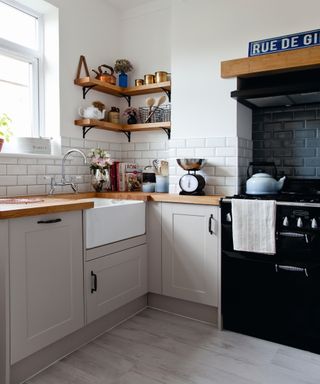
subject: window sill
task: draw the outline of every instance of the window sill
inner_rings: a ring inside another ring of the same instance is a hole
[[[7,158],[5,157],[14,158],[27,158],[46,159],[58,159],[58,160],[63,158],[63,155],[42,154],[22,153],[12,153],[0,152],[0,161],[1,163],[1,158]]]

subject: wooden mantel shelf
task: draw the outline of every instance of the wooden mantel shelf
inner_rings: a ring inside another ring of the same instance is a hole
[[[314,47],[306,48],[258,56],[230,60],[221,62],[221,78],[244,77],[249,77],[255,75],[259,75],[276,73],[280,73],[286,71],[302,70],[320,67],[320,46],[316,46]]]

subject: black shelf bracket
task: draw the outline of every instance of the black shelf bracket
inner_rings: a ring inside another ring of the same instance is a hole
[[[83,128],[82,126],[83,134],[83,139],[84,139],[87,133],[93,128],[95,127],[93,126],[84,126]]]
[[[85,99],[87,94],[90,90],[96,86],[97,85],[94,85],[90,86],[83,86],[82,89],[83,95],[83,99]]]
[[[130,95],[126,95],[122,94],[121,96],[125,98],[128,104],[128,107],[132,106],[131,105],[131,96]]]
[[[165,89],[166,88],[161,88],[166,94],[168,98],[169,102],[171,102],[171,90]]]
[[[171,130],[172,129],[168,128],[161,127],[165,132],[167,134],[169,141],[171,138]]]
[[[129,143],[131,140],[131,132],[129,131],[123,131],[123,132],[126,136],[128,140]]]

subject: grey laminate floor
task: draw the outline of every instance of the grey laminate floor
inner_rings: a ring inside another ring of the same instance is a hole
[[[187,384],[305,384],[320,384],[320,356],[310,353],[230,332],[221,332],[211,326],[158,311],[148,309],[65,358],[27,382],[29,384]]]

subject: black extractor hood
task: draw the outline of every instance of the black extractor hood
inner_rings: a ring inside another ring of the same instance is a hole
[[[237,90],[231,92],[231,96],[239,102],[251,108],[255,108],[279,106],[288,106],[315,103],[320,103],[320,46],[312,47],[264,55],[260,56],[235,59],[221,62],[221,78],[228,78],[237,77]]]
[[[283,73],[263,75],[248,77],[237,77],[237,90],[231,92],[231,97],[246,106],[252,108],[258,108],[280,106],[288,106],[312,103],[320,103],[320,68],[312,69],[296,71],[291,71]]]

